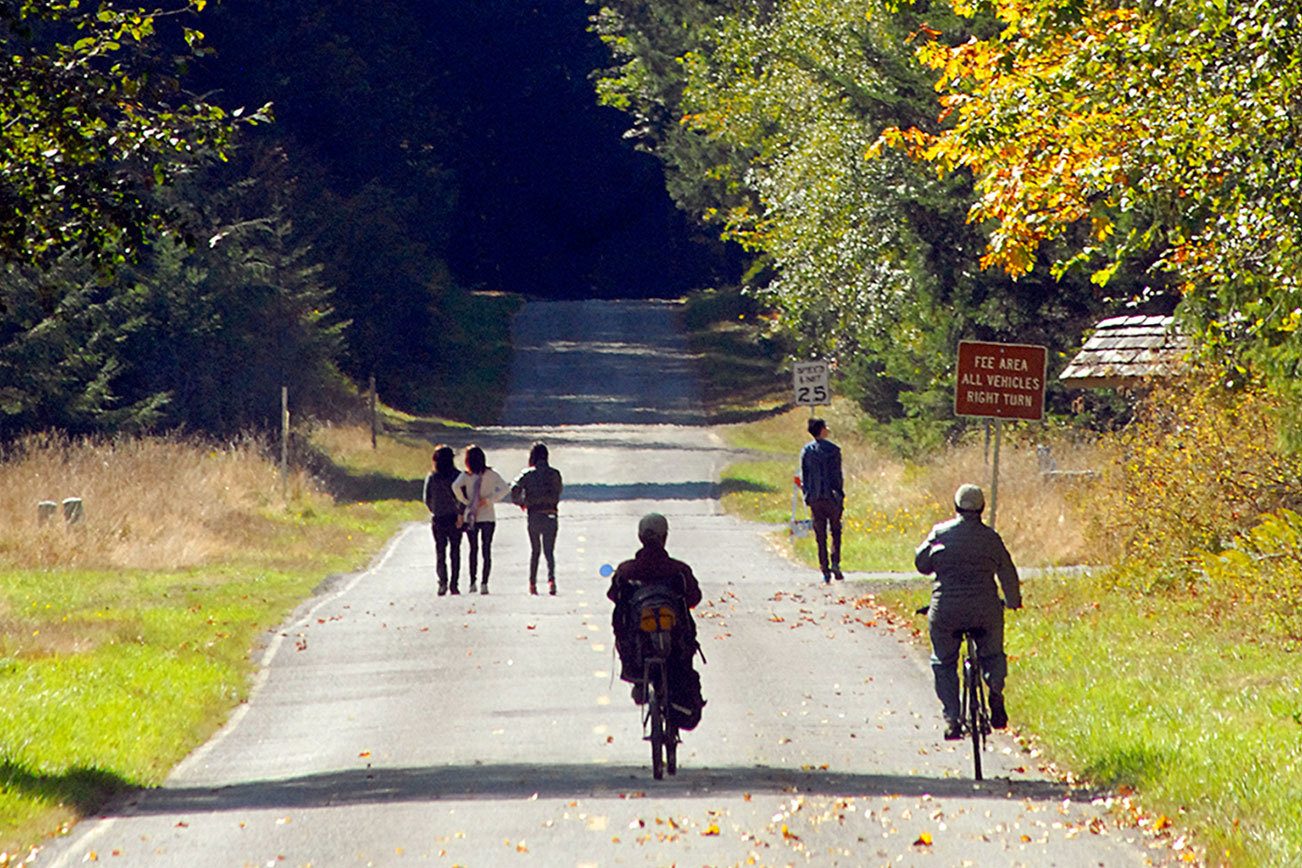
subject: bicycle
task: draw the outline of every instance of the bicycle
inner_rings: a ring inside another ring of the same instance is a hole
[[[644,701],[642,718],[644,737],[651,744],[653,777],[657,780],[662,779],[666,770],[671,775],[676,775],[679,734],[669,715],[670,699],[669,662],[674,649],[673,631],[678,621],[677,607],[672,601],[662,598],[644,600],[637,611],[643,672],[641,683]]]
[[[963,642],[960,693],[960,728],[963,738],[971,738],[975,781],[983,780],[982,759],[986,739],[992,731],[989,709],[986,698],[986,686],[983,679],[977,651],[979,640],[984,637],[985,630],[979,629],[957,630],[952,634]],[[925,606],[915,610],[918,615],[927,615],[930,607]]]

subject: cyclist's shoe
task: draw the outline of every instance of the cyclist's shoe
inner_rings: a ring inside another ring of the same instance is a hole
[[[963,736],[961,725],[959,721],[947,719],[945,723],[944,739],[948,741],[954,741],[961,740]]]
[[[631,696],[634,702],[639,705],[645,704],[646,700],[646,695],[645,684],[642,682],[636,682],[632,684],[631,692]]]
[[[1008,717],[1005,706],[1003,694],[992,691],[989,696],[990,716],[990,723],[993,728],[998,729],[1004,729],[1007,725],[1008,721]]]

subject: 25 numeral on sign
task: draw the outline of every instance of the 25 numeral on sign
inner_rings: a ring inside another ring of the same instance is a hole
[[[826,385],[816,385],[812,386],[801,386],[796,389],[796,403],[802,405],[820,405],[828,403],[828,391]]]

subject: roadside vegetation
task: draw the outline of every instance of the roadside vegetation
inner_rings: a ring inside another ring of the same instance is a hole
[[[7,699],[0,711],[0,854],[0,865],[23,859],[29,848],[123,789],[158,785],[177,762],[212,734],[247,693],[257,647],[328,576],[362,569],[403,522],[420,517],[419,482],[429,463],[429,447],[416,437],[381,436],[373,452],[368,428],[321,428],[296,451],[311,458],[315,473],[296,468],[283,480],[265,445],[252,437],[227,444],[177,438],[82,440],[37,435],[10,446],[0,464],[0,689]],[[37,501],[82,497],[84,518],[66,525],[61,512],[45,522],[38,518]]]
[[[1019,737],[1077,782],[1110,790],[1121,819],[1141,823],[1156,845],[1187,861],[1239,865],[1297,864],[1302,858],[1302,672],[1302,520],[1297,511],[1302,482],[1302,458],[1282,445],[1281,402],[1258,384],[1227,385],[1201,371],[1154,386],[1128,426],[1115,432],[1070,437],[1062,427],[1014,426],[1001,457],[998,525],[1019,565],[1093,564],[1089,574],[1051,572],[1024,580],[1025,610],[1009,615],[1010,706]],[[934,521],[950,516],[949,499],[959,481],[989,483],[980,431],[924,457],[903,458],[873,436],[876,426],[845,401],[824,413],[844,454],[848,489],[844,562],[847,569],[911,571],[912,551]],[[732,443],[775,455],[726,470],[724,504],[729,510],[759,521],[785,522],[789,517],[791,484],[807,411],[800,410],[724,430]],[[876,586],[859,604],[880,606],[905,627],[922,629],[914,610],[928,599],[929,584]],[[1050,445],[1060,468],[1093,469],[1098,477],[1054,484],[1039,474],[1036,445]],[[793,555],[815,568],[812,538],[794,541]]]

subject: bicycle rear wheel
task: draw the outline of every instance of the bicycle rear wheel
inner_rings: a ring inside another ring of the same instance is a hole
[[[969,730],[972,742],[974,773],[975,779],[979,781],[983,779],[982,762],[983,735],[982,731],[980,687],[979,683],[980,673],[976,661],[969,656],[965,656],[963,669],[964,673],[964,685],[965,723]]]
[[[665,725],[663,703],[660,686],[653,678],[647,682],[647,700],[650,716],[650,738],[652,757],[652,769],[654,779],[659,780],[663,778],[664,772],[665,740]]]

